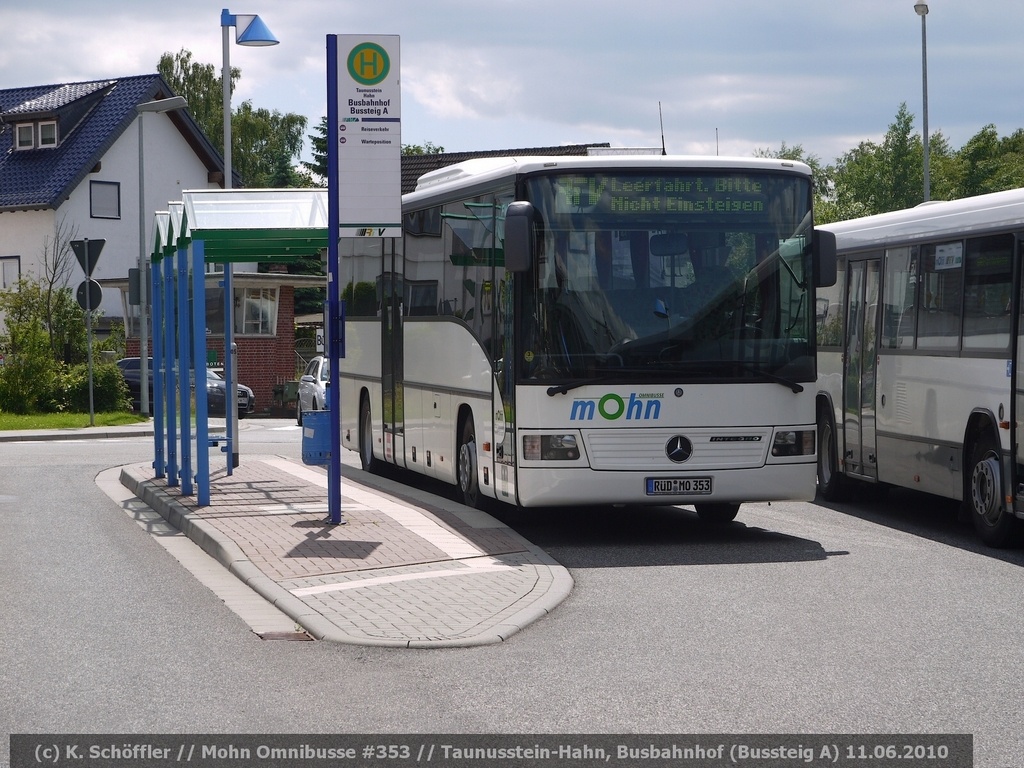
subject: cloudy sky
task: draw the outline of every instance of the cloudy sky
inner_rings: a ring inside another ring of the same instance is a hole
[[[310,132],[326,112],[326,34],[400,35],[403,143],[438,145],[451,152],[608,141],[614,146],[661,146],[661,124],[669,153],[752,155],[756,149],[798,145],[828,164],[863,140],[880,140],[905,101],[919,130],[922,111],[922,26],[912,0],[522,0],[513,3],[490,0],[248,0],[231,13],[257,13],[282,43],[270,48],[231,47],[231,63],[243,73],[232,104],[248,99],[254,106],[307,116]],[[155,72],[160,54],[188,49],[197,61],[221,66],[220,2],[202,0],[51,0],[45,3],[4,2],[0,8],[0,88],[72,82]],[[956,149],[990,122],[1003,137],[1024,126],[1024,49],[1020,37],[1024,8],[1020,0],[929,0],[927,22],[929,131],[941,131]]]

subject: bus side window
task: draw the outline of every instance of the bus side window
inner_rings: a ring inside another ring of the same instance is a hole
[[[923,246],[922,251],[922,265],[919,290],[918,347],[933,349],[955,349],[959,347],[960,339],[963,258],[962,241]]]
[[[967,240],[965,268],[963,345],[965,349],[1005,349],[1009,346],[1011,321],[1009,311],[1012,271],[1013,236],[1006,234]]]
[[[891,349],[912,349],[915,343],[916,323],[916,248],[903,247],[887,250],[885,256],[885,287],[883,329],[883,347]]]

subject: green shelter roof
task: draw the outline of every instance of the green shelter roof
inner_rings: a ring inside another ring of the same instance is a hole
[[[184,190],[180,204],[172,204],[170,213],[157,214],[155,258],[159,258],[167,248],[183,245],[190,241],[203,240],[206,262],[285,262],[306,255],[314,255],[327,248],[328,210],[326,189],[301,188],[290,189]],[[161,216],[168,217],[166,223],[161,221]]]

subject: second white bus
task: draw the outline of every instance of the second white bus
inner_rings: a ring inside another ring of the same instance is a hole
[[[817,310],[819,357],[819,489],[826,499],[839,499],[852,482],[910,488],[960,501],[982,540],[995,547],[1016,542],[1024,509],[1024,449],[1021,444],[1024,407],[1021,256],[1024,252],[1024,189],[947,202],[928,203],[911,209],[824,226],[837,237],[839,280],[819,294]]]

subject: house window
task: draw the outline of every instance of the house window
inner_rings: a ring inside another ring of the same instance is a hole
[[[57,125],[56,121],[49,121],[39,123],[39,146],[42,148],[55,147],[57,144]]]
[[[276,331],[277,307],[277,288],[248,288],[248,287],[236,292],[236,298],[241,298],[241,304],[238,308],[235,326],[239,333],[249,335],[274,335]]]
[[[234,326],[236,334],[274,336],[276,332],[278,297],[278,288],[264,288],[247,287],[234,289],[235,302],[234,311]],[[208,286],[206,290],[206,335],[224,335],[224,288]]]
[[[18,124],[16,127],[16,147],[18,150],[33,149],[35,146],[35,128],[34,124],[29,123],[27,124]]]
[[[90,214],[92,218],[120,219],[120,184],[115,182],[90,181]]]
[[[20,256],[7,256],[5,257],[0,257],[0,290],[10,290],[15,288],[20,277]]]

